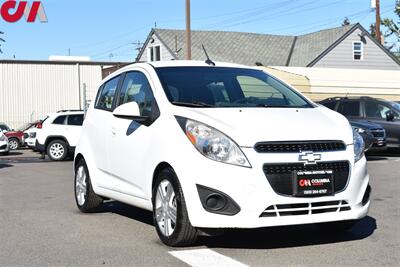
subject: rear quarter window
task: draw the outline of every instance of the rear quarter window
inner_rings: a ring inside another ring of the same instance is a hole
[[[63,115],[64,116],[58,116],[53,122],[53,124],[60,125],[61,125],[65,124],[65,120],[67,116]]]

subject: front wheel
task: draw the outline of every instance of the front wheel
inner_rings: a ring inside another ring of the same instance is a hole
[[[19,140],[15,138],[10,138],[9,141],[9,146],[10,150],[17,150],[19,147]]]
[[[196,229],[191,224],[188,217],[185,201],[181,186],[175,173],[171,168],[166,168],[159,173],[156,179],[153,190],[153,213],[154,223],[159,237],[163,243],[169,246],[187,246],[193,244],[197,239],[198,234]]]
[[[86,213],[94,211],[98,209],[103,203],[103,199],[97,195],[95,193],[93,190],[90,177],[87,166],[84,160],[82,158],[77,164],[75,170],[75,197],[76,203],[80,211]]]

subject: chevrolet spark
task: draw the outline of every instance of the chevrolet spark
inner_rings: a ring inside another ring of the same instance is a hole
[[[363,141],[342,115],[314,103],[274,76],[256,68],[223,63],[188,61],[173,61],[133,64],[113,73],[102,82],[95,100],[88,110],[74,160],[76,205],[83,212],[92,212],[99,209],[105,199],[111,199],[152,211],[156,230],[163,243],[170,246],[183,246],[193,244],[199,234],[216,232],[229,228],[255,228],[316,223],[331,230],[347,230],[358,220],[366,216],[368,211],[370,190]]]

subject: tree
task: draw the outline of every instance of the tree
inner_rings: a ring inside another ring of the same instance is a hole
[[[400,0],[396,0],[394,13],[396,14],[398,18],[397,22],[392,19],[386,18],[385,17],[382,21],[382,26],[386,27],[383,33],[385,40],[387,40],[387,38],[392,37],[396,40],[394,43],[389,43],[385,41],[385,47],[390,50],[400,59]],[[370,27],[370,31],[372,36],[376,38],[375,25],[376,24],[371,24]]]

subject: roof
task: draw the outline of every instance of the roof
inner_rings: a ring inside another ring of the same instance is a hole
[[[41,64],[68,65],[74,65],[78,64],[83,65],[93,65],[108,66],[123,65],[130,64],[127,62],[107,62],[87,61],[62,61],[42,60],[0,60],[0,64]]]
[[[205,60],[205,55],[201,45],[203,44],[212,60],[228,62],[234,62],[246,65],[255,65],[256,62],[271,66],[311,66],[315,63],[345,38],[358,28],[369,34],[358,22],[357,24],[349,25],[323,30],[316,32],[298,36],[278,35],[238,32],[214,31],[192,31],[192,59],[197,60]],[[138,56],[139,59],[154,33],[163,44],[175,58],[180,60],[184,58],[185,34],[185,30],[165,29],[156,28],[151,31],[143,47]],[[374,42],[379,46],[400,66],[400,63],[390,52],[377,42]]]

